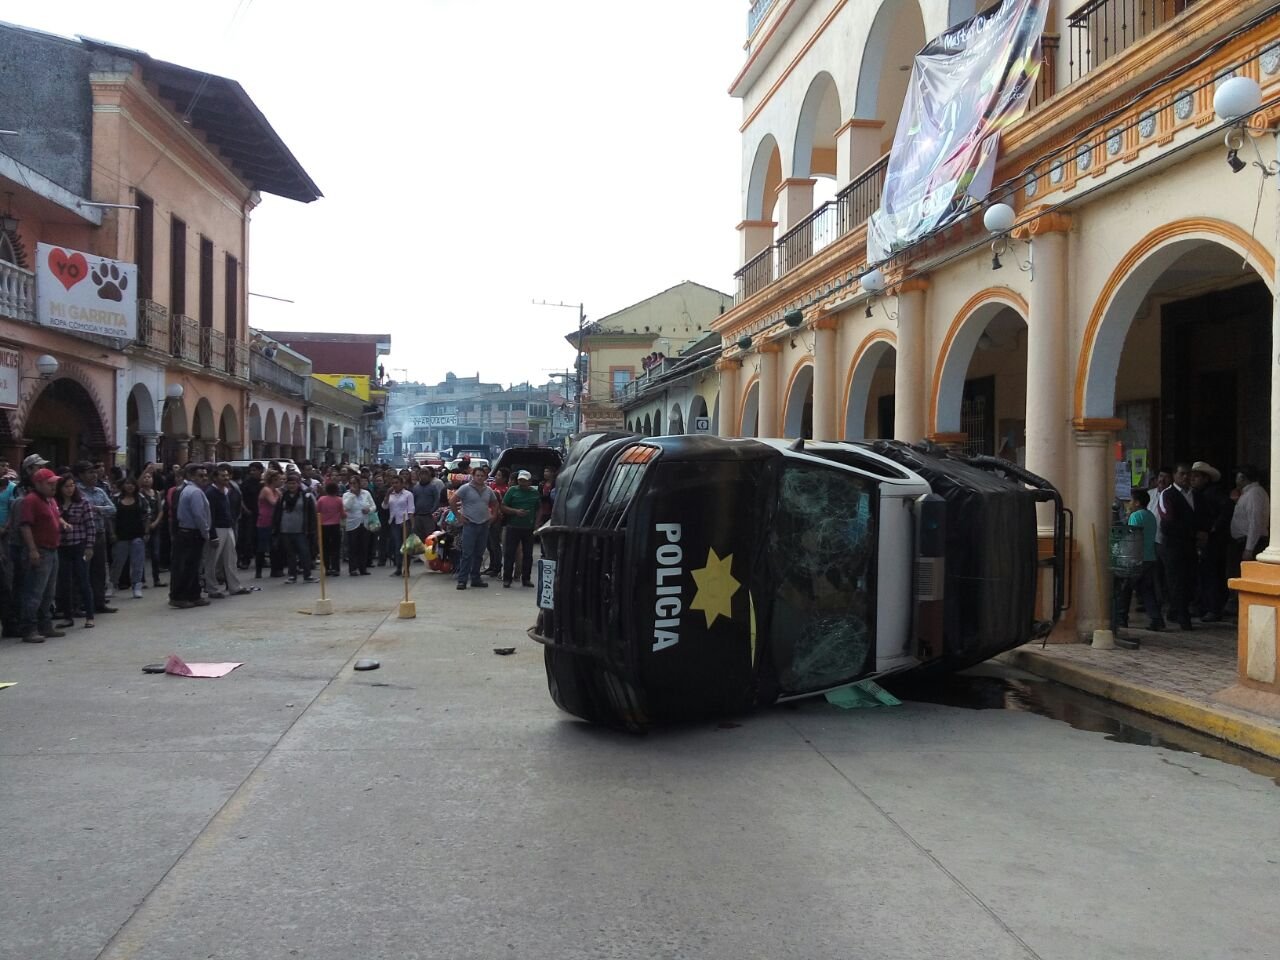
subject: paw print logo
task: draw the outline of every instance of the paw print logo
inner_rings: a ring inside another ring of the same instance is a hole
[[[128,286],[128,277],[122,273],[114,262],[104,260],[90,272],[91,279],[97,289],[98,298],[120,302],[123,298],[123,292]]]

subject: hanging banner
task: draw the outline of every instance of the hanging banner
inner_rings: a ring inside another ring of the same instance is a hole
[[[136,336],[137,318],[137,265],[44,243],[36,243],[36,317],[39,324],[73,332],[132,339]]]
[[[868,220],[868,262],[877,263],[926,234],[960,216],[991,192],[1001,131],[1023,115],[1041,67],[1040,39],[1045,26],[1048,0],[1004,0],[999,5],[957,25],[928,43],[915,57],[907,93],[892,147],[880,207]]]
[[[367,375],[349,374],[311,374],[317,379],[345,392],[351,393],[367,403],[370,399],[370,382],[371,378]]]

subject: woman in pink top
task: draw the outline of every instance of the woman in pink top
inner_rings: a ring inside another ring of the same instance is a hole
[[[324,485],[324,494],[318,499],[317,504],[322,530],[323,552],[323,560],[327,576],[340,576],[342,527],[344,516],[344,507],[339,485],[331,480]]]
[[[258,499],[258,515],[256,519],[256,541],[255,545],[256,565],[255,579],[261,579],[263,568],[271,554],[273,521],[275,506],[280,497],[281,475],[278,471],[269,471],[264,478]]]

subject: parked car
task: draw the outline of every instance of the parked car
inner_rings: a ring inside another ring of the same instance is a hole
[[[643,439],[621,433],[583,436],[564,465],[550,522],[540,530],[546,557],[539,562],[538,619],[529,636],[543,644],[550,694],[560,707],[584,719],[636,729],[650,724],[725,715],[834,689],[856,681],[901,673],[962,669],[1049,632],[1064,606],[1069,515],[1052,485],[1010,463],[989,457],[963,458],[934,447],[891,442],[839,443],[684,436]],[[1056,523],[1051,555],[1040,557],[1036,509],[1049,503]],[[1041,571],[1047,567],[1050,595],[1038,605]]]

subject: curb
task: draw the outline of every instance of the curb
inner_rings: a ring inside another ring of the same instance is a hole
[[[1179,695],[1119,679],[1113,675],[1073,664],[1036,651],[1017,649],[1000,656],[1000,660],[1025,671],[1236,745],[1280,761],[1280,727],[1224,707],[1209,706]]]

